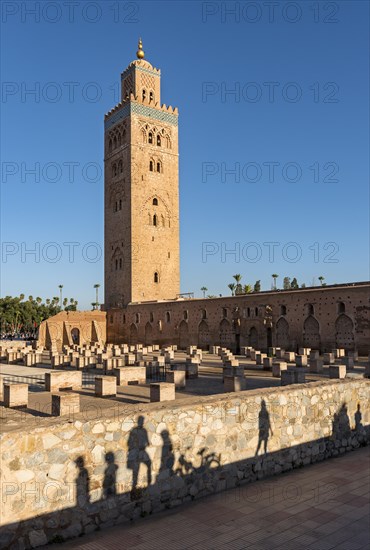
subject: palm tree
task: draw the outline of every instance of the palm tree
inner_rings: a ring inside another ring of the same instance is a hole
[[[36,297],[36,301],[39,306],[42,302],[42,298],[40,297]]]
[[[244,284],[243,291],[245,294],[253,292],[252,291],[252,286],[249,284],[245,285]]]
[[[92,309],[95,310],[97,305],[97,303],[96,302],[92,302],[91,305],[92,305]]]
[[[203,298],[205,298],[205,293],[207,292],[208,288],[204,286],[200,289],[203,293]]]
[[[19,300],[22,301],[23,301],[25,297],[26,296],[22,293],[21,295],[20,293]]]
[[[240,282],[242,278],[241,274],[235,274],[237,275],[233,275],[233,277],[235,280],[236,281],[235,294],[240,294],[242,291],[242,287],[240,283]]]
[[[94,284],[94,288],[96,289],[96,304],[97,308],[99,306],[98,291],[98,290],[100,286],[100,284]]]
[[[274,281],[274,290],[278,289],[277,288],[276,281],[279,276],[278,274],[272,274],[272,277]]]
[[[62,298],[62,292],[63,286],[61,283],[58,287],[60,291],[60,303],[61,305],[63,301]]]
[[[325,277],[323,276],[319,276],[318,279],[320,282],[322,287],[323,286],[323,282],[325,279]]]
[[[233,297],[234,296],[235,286],[237,286],[233,283],[230,283],[228,286],[228,287],[231,291]]]
[[[65,308],[67,306],[68,302],[68,298],[64,298],[63,301],[63,307]]]

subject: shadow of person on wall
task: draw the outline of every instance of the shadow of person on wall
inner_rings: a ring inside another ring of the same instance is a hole
[[[347,404],[343,403],[340,408],[338,412],[334,414],[332,430],[332,437],[336,440],[341,440],[344,438],[349,438],[351,434],[350,420],[349,418]]]
[[[163,472],[168,471],[170,476],[174,474],[174,470],[173,469],[175,461],[175,456],[171,439],[168,430],[163,430],[160,435],[161,435],[163,441],[161,457],[161,462],[159,472],[160,475]]]
[[[356,412],[354,416],[355,424],[355,431],[358,432],[362,432],[363,428],[362,419],[362,415],[361,410],[360,403],[358,403]]]
[[[85,466],[85,461],[83,457],[79,456],[75,461],[76,466],[79,470],[76,480],[76,500],[78,506],[83,507],[90,503],[90,479],[87,468]]]
[[[261,402],[261,408],[259,413],[258,422],[259,434],[258,445],[256,451],[255,456],[258,456],[260,448],[263,442],[264,448],[264,454],[268,453],[267,452],[267,446],[269,435],[273,435],[271,427],[270,418],[267,409],[265,400],[263,399]]]
[[[118,467],[115,463],[115,457],[113,452],[107,452],[105,456],[105,460],[107,464],[106,468],[104,472],[103,487],[103,498],[106,499],[116,495],[116,475]]]
[[[132,485],[132,489],[131,494],[133,498],[136,498],[138,492],[137,487],[140,464],[144,464],[147,469],[147,486],[151,485],[152,477],[152,467],[151,460],[146,450],[149,445],[149,440],[147,431],[144,427],[144,417],[139,415],[137,426],[132,429],[129,434],[128,443],[127,468],[133,470]]]

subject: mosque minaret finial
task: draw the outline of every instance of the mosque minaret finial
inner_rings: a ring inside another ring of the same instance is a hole
[[[145,54],[142,48],[142,41],[140,37],[139,39],[138,46],[138,50],[136,54],[138,59],[144,59]]]

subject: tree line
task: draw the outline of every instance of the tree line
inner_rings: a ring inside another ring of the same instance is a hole
[[[69,298],[65,297],[60,303],[60,297],[47,298],[44,302],[41,297],[34,298],[31,294],[26,300],[24,293],[17,297],[6,296],[0,299],[0,329],[1,337],[9,336],[30,337],[35,337],[39,326],[42,321],[58,313],[63,310],[68,311],[76,311],[78,303],[74,298]]]
[[[242,274],[236,274],[232,276],[236,282],[229,283],[228,286],[232,296],[244,294],[248,294],[254,292],[261,292],[261,280],[257,280],[254,285],[250,284],[241,284]],[[283,280],[283,289],[285,290],[302,288],[306,288],[306,283],[299,284],[296,277],[292,278],[286,276]],[[278,290],[277,281],[279,275],[275,273],[271,275],[272,280],[271,290]],[[320,282],[321,286],[326,286],[325,277],[319,275],[318,279]],[[203,292],[203,296],[205,299],[208,289],[205,285],[199,289]],[[207,298],[216,298],[216,295],[207,295]],[[314,284],[311,286],[315,286]]]

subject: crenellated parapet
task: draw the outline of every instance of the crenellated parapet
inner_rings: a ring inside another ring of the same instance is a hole
[[[131,93],[129,97],[118,104],[106,114],[104,119],[105,123],[105,130],[107,130],[128,117],[133,113],[146,117],[153,120],[167,123],[176,126],[178,125],[178,116],[179,112],[177,107],[168,106],[165,104],[153,106],[147,103],[140,101],[138,97]]]

